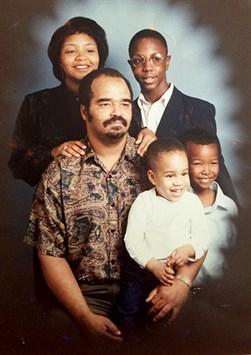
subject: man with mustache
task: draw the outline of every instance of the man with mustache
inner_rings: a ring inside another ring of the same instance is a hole
[[[88,148],[84,156],[76,157],[59,156],[49,166],[43,175],[38,187],[33,204],[25,240],[29,244],[37,248],[45,280],[52,291],[73,317],[83,331],[98,338],[121,342],[123,337],[117,326],[115,313],[120,286],[124,248],[123,242],[129,209],[136,197],[145,188],[140,159],[134,139],[127,134],[132,116],[132,90],[128,81],[116,70],[107,68],[94,71],[82,80],[80,87],[81,114],[86,123],[87,133],[85,143]],[[180,269],[180,279],[176,279],[167,290],[160,286],[153,291],[148,300],[152,305],[149,312],[159,320],[173,308],[174,319],[188,296],[189,290],[186,280],[193,280],[202,262],[200,260],[191,265]]]

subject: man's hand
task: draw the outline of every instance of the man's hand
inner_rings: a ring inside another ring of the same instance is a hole
[[[165,317],[172,309],[172,314],[168,320],[168,324],[171,324],[177,317],[181,309],[186,302],[189,294],[189,289],[186,284],[180,281],[175,279],[172,285],[170,286],[159,285],[151,292],[145,302],[151,303],[151,307],[149,311],[149,315],[152,316],[154,321],[158,321]]]
[[[153,141],[157,139],[156,135],[149,129],[148,128],[144,128],[139,132],[137,137],[136,144],[138,145],[138,149],[137,151],[140,156],[143,157],[146,152],[148,147]]]
[[[85,334],[88,333],[93,337],[102,340],[110,340],[113,342],[119,343],[123,341],[122,336],[121,338],[121,333],[117,327],[110,319],[106,317],[101,315],[97,315],[91,312],[80,321],[80,325],[83,330]]]
[[[85,151],[86,147],[81,141],[67,141],[69,142],[65,142],[53,148],[51,152],[51,156],[54,158],[59,155],[61,154],[66,156],[69,157],[73,156],[76,157],[80,157],[81,155],[85,155]]]

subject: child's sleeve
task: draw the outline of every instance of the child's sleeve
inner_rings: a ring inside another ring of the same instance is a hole
[[[152,254],[147,245],[145,237],[145,233],[147,225],[149,214],[149,208],[151,207],[147,198],[145,198],[146,194],[143,193],[138,196],[132,205],[129,214],[127,227],[124,241],[127,250],[130,255],[141,267],[145,267],[146,263],[152,258]]]

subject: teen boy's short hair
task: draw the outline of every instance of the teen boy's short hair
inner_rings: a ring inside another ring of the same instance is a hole
[[[160,41],[165,48],[166,50],[166,54],[168,54],[168,46],[166,40],[162,34],[157,31],[150,29],[143,29],[135,34],[131,39],[129,45],[128,52],[129,50],[129,55],[131,58],[135,44],[140,40],[144,38],[154,38]]]

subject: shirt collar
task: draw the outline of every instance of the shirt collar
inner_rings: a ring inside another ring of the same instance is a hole
[[[225,196],[219,185],[215,180],[211,185],[210,188],[215,191],[216,191],[216,196],[215,201],[213,206],[216,208],[218,207],[223,209],[228,210],[228,208],[225,202]]]
[[[128,135],[127,134],[127,139],[124,151],[121,156],[121,159],[125,158],[126,159],[136,164],[139,164],[140,162],[140,157],[137,152],[137,148],[135,144],[136,139]],[[82,140],[85,145],[86,145],[87,149],[86,148],[86,153],[83,157],[83,161],[87,161],[89,159],[93,158],[95,159],[97,157],[95,152],[91,146],[89,141],[87,136],[86,138]]]
[[[163,102],[164,107],[166,107],[170,99],[173,92],[174,87],[173,83],[170,83],[170,85],[168,89],[166,91],[160,98],[160,99],[155,102],[154,101],[154,105],[156,103]],[[140,92],[139,96],[137,101],[140,108],[141,108],[145,105],[153,105],[147,101],[144,96],[142,92]]]

